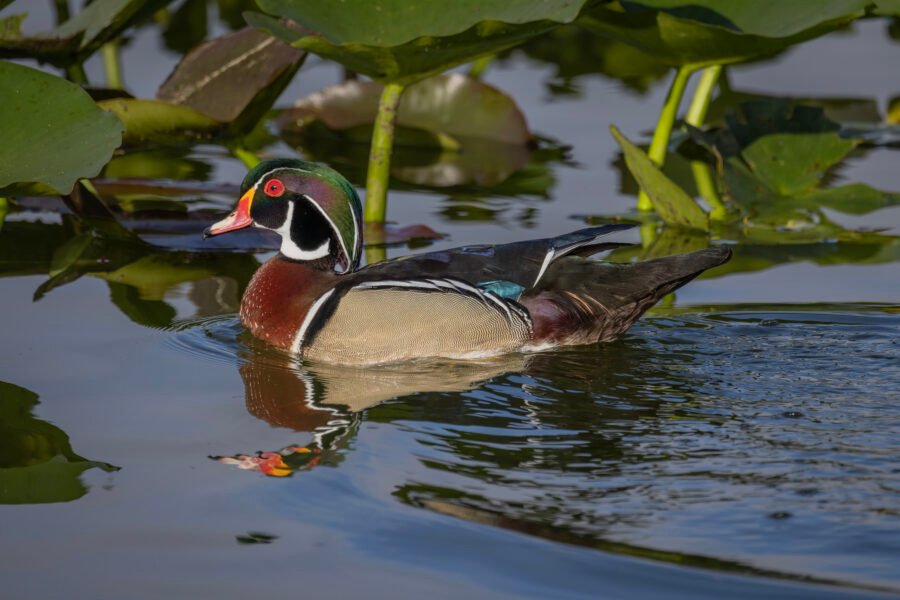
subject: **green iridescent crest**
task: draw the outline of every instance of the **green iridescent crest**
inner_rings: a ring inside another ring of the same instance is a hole
[[[342,272],[352,271],[358,267],[362,246],[362,205],[354,187],[338,172],[322,164],[295,159],[275,159],[262,162],[248,173],[241,186],[241,195],[256,185],[273,172],[283,170],[300,174],[302,183],[299,189],[292,189],[293,192],[301,194],[318,206],[330,224],[338,241],[337,258]]]

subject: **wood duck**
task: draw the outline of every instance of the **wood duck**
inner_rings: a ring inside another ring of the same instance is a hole
[[[592,343],[616,338],[660,298],[730,258],[730,249],[718,247],[632,264],[607,263],[586,258],[617,245],[604,242],[604,236],[634,226],[614,224],[582,229],[562,236],[497,245],[478,245],[420,254],[359,267],[362,244],[361,202],[355,190],[343,176],[326,166],[294,159],[263,161],[244,178],[236,210],[204,231],[205,238],[253,226],[272,230],[281,236],[280,253],[260,267],[245,290],[240,309],[241,322],[253,335],[303,358],[334,363],[370,364],[428,357],[470,359],[517,351],[534,351],[561,345]]]

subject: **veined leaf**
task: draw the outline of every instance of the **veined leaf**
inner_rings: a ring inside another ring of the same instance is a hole
[[[298,0],[262,0],[261,6],[267,13],[294,20],[286,22],[260,14],[247,14],[247,23],[267,30],[298,47],[338,62],[350,69],[380,81],[408,85],[479,57],[506,49],[576,18],[586,0],[529,0],[513,3],[502,0],[462,0],[450,3],[435,0],[413,3],[390,0],[372,3],[367,0],[312,5]]]
[[[209,41],[191,50],[179,64],[157,93],[157,99],[168,103],[186,106],[224,123],[233,121],[243,114],[258,95],[271,89],[282,74],[298,67],[305,53],[266,33],[250,28],[246,28]],[[271,98],[271,102],[262,108],[262,112],[267,111],[276,98]],[[280,93],[282,86],[276,92]]]
[[[649,158],[643,151],[627,139],[614,125],[609,128],[623,151],[627,166],[649,197],[656,211],[664,222],[698,230],[709,230],[708,216],[691,197],[665,175]]]
[[[4,139],[0,149],[0,190],[15,184],[39,183],[50,187],[58,193],[69,193],[78,178],[95,176],[108,161],[121,142],[123,125],[116,116],[102,111],[80,87],[58,77],[21,65],[0,61],[0,131],[4,131]]]

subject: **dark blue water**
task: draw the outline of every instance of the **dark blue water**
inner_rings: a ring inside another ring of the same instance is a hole
[[[200,245],[201,218],[162,222],[155,213],[129,215],[126,224],[157,245],[191,252],[153,250],[73,217],[53,200],[33,200],[5,216],[0,233],[0,587],[3,598],[320,598],[836,598],[894,596],[900,593],[900,266],[900,213],[895,206],[862,216],[828,215],[848,227],[884,229],[877,241],[751,244],[735,238],[733,263],[690,284],[615,343],[471,363],[414,363],[357,370],[299,363],[252,340],[236,321],[240,291],[266,253],[227,252]],[[392,192],[389,217],[402,225],[422,223],[449,235],[429,249],[557,234],[583,226],[584,215],[615,215],[634,207],[606,126],[614,122],[635,139],[651,127],[666,91],[664,79],[643,95],[599,75],[580,78],[576,96],[551,93],[552,67],[518,55],[489,71],[488,80],[516,97],[535,130],[572,147],[567,158],[538,173],[551,181],[546,194]],[[884,108],[895,91],[890,59],[897,52],[879,20],[801,47],[767,65],[734,68],[731,83],[741,90],[811,96],[861,94]],[[244,168],[220,148],[200,147],[181,157],[147,154],[147,168],[174,165],[210,186],[178,199],[190,216],[228,211]],[[145,32],[125,52],[126,80],[140,96],[151,96],[176,57]],[[838,176],[897,191],[896,150],[881,147],[851,159]],[[296,97],[335,82],[338,70],[311,60],[289,92]],[[170,200],[134,193],[121,195],[136,205]],[[382,253],[394,257],[420,249],[397,246]],[[293,151],[279,141],[267,150],[276,155]]]

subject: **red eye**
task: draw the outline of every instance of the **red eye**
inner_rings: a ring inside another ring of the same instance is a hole
[[[278,179],[271,179],[265,184],[264,188],[264,192],[269,196],[274,197],[278,197],[282,195],[285,191],[285,187],[283,183]]]

